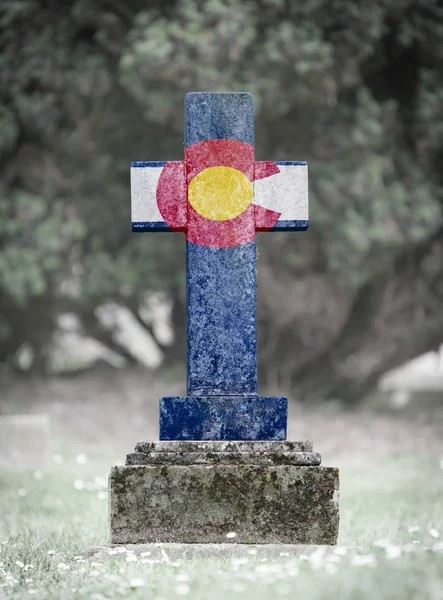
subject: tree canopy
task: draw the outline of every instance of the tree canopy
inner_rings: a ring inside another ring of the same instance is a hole
[[[10,0],[0,4],[0,361],[9,362],[25,342],[35,350],[35,368],[44,368],[58,313],[77,313],[88,333],[113,344],[96,319],[96,307],[108,300],[124,304],[136,314],[146,291],[165,290],[174,300],[178,352],[184,352],[184,244],[181,234],[131,235],[130,230],[129,163],[133,160],[182,160],[183,98],[187,91],[249,91],[254,94],[257,160],[308,160],[310,172],[310,229],[305,233],[259,234],[258,251],[260,357],[263,380],[289,388],[301,399],[333,396],[353,401],[367,391],[384,371],[441,343],[443,336],[442,186],[443,128],[443,8],[438,0],[309,0],[214,0],[96,1]]]

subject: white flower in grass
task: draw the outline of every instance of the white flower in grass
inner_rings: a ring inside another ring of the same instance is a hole
[[[393,545],[392,545],[385,547],[385,552],[387,560],[394,560],[400,557],[402,553],[402,551],[401,547]]]
[[[119,554],[119,550],[115,549],[112,549],[108,551],[108,555],[114,555]]]
[[[309,557],[309,561],[311,565],[312,568],[317,569],[315,568],[320,568],[323,564],[326,551],[326,547],[320,547],[313,551]]]
[[[48,555],[53,555],[55,552],[55,550],[50,550],[48,551],[47,552]]]
[[[107,480],[104,477],[100,476],[95,476],[94,478],[94,482],[98,487],[107,488],[108,486]]]
[[[145,583],[144,579],[140,578],[135,578],[131,580],[129,584],[132,589],[136,589],[137,588],[142,587],[146,584]]]
[[[440,532],[436,529],[435,528],[431,528],[429,531],[429,534],[434,538],[439,538],[441,536]]]
[[[325,571],[331,575],[335,575],[338,571],[338,568],[336,564],[329,562],[327,562],[324,566]]]
[[[237,534],[235,533],[237,532],[229,532],[226,534],[226,538],[228,539],[232,539],[235,538]]]
[[[185,595],[189,594],[190,590],[190,586],[186,583],[180,583],[176,585],[175,590],[176,595],[182,596]]]
[[[260,564],[255,566],[255,572],[259,574],[274,574],[282,572],[283,566],[277,563],[269,563],[267,564]]]
[[[245,565],[249,563],[249,559],[245,557],[232,557],[231,559],[231,563],[235,569],[243,565]]]
[[[131,554],[128,553],[126,557],[126,562],[136,562],[138,560],[136,555],[131,553]]]
[[[75,489],[80,490],[84,489],[85,488],[85,484],[83,480],[77,479],[76,479],[73,484]]]
[[[57,566],[60,571],[66,571],[70,569],[70,566],[65,563],[62,562],[57,565]]]
[[[88,460],[88,458],[85,454],[81,453],[76,456],[76,463],[80,465],[86,464]]]
[[[247,549],[247,554],[252,555],[256,555],[257,553],[257,549],[253,548],[252,548],[248,550]]]
[[[326,560],[328,563],[332,563],[336,564],[340,562],[341,558],[339,555],[335,554],[330,554],[326,556]]]
[[[419,527],[418,525],[412,525],[408,527],[408,533],[414,533],[418,532],[420,528]]]
[[[27,495],[27,490],[24,488],[19,488],[17,492],[19,496],[24,497]]]
[[[289,553],[287,552],[280,552],[279,555],[282,556],[289,556]]]
[[[241,576],[248,581],[252,582],[256,582],[258,577],[257,578],[257,574],[254,572],[246,572]]]
[[[5,577],[5,581],[8,586],[14,586],[19,581],[10,573],[6,573]]]
[[[355,555],[352,557],[351,564],[354,566],[376,566],[377,562],[375,557],[376,556],[368,554],[370,555]]]
[[[290,561],[288,561],[285,565],[285,570],[288,577],[292,577],[293,578],[298,576],[299,572],[299,566],[295,559]]]
[[[22,561],[15,561],[15,564],[21,568],[24,568],[25,565],[24,564]]]
[[[143,552],[139,555],[142,557],[146,557],[151,555],[151,552],[150,551],[147,551]]]

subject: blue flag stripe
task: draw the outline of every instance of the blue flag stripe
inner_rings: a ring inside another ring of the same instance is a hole
[[[185,146],[189,146],[197,142],[212,139],[234,139],[254,145],[254,119],[252,94],[248,93],[192,93],[187,94],[185,98]]]

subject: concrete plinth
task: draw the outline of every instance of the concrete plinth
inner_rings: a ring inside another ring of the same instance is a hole
[[[109,485],[111,542],[116,544],[169,542],[192,543],[217,543],[264,544],[335,544],[338,536],[339,512],[338,508],[339,486],[338,469],[321,467],[319,454],[313,452],[310,442],[163,442],[157,443],[138,443],[135,452],[127,456],[127,466],[112,468]],[[226,537],[230,533],[236,533],[235,537]]]

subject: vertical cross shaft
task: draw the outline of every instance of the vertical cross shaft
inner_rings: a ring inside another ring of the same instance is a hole
[[[192,396],[205,396],[258,394],[256,323],[256,243],[254,239],[242,245],[221,248],[204,246],[187,241],[187,328],[188,394]],[[212,139],[235,140],[248,144],[252,147],[252,154],[247,157],[252,163],[254,136],[252,97],[248,94],[218,94],[215,102],[205,94],[188,94],[185,108],[185,148]],[[229,151],[221,151],[225,164],[230,161]],[[205,188],[205,192],[210,195],[211,189]],[[252,214],[250,225],[254,226]]]

